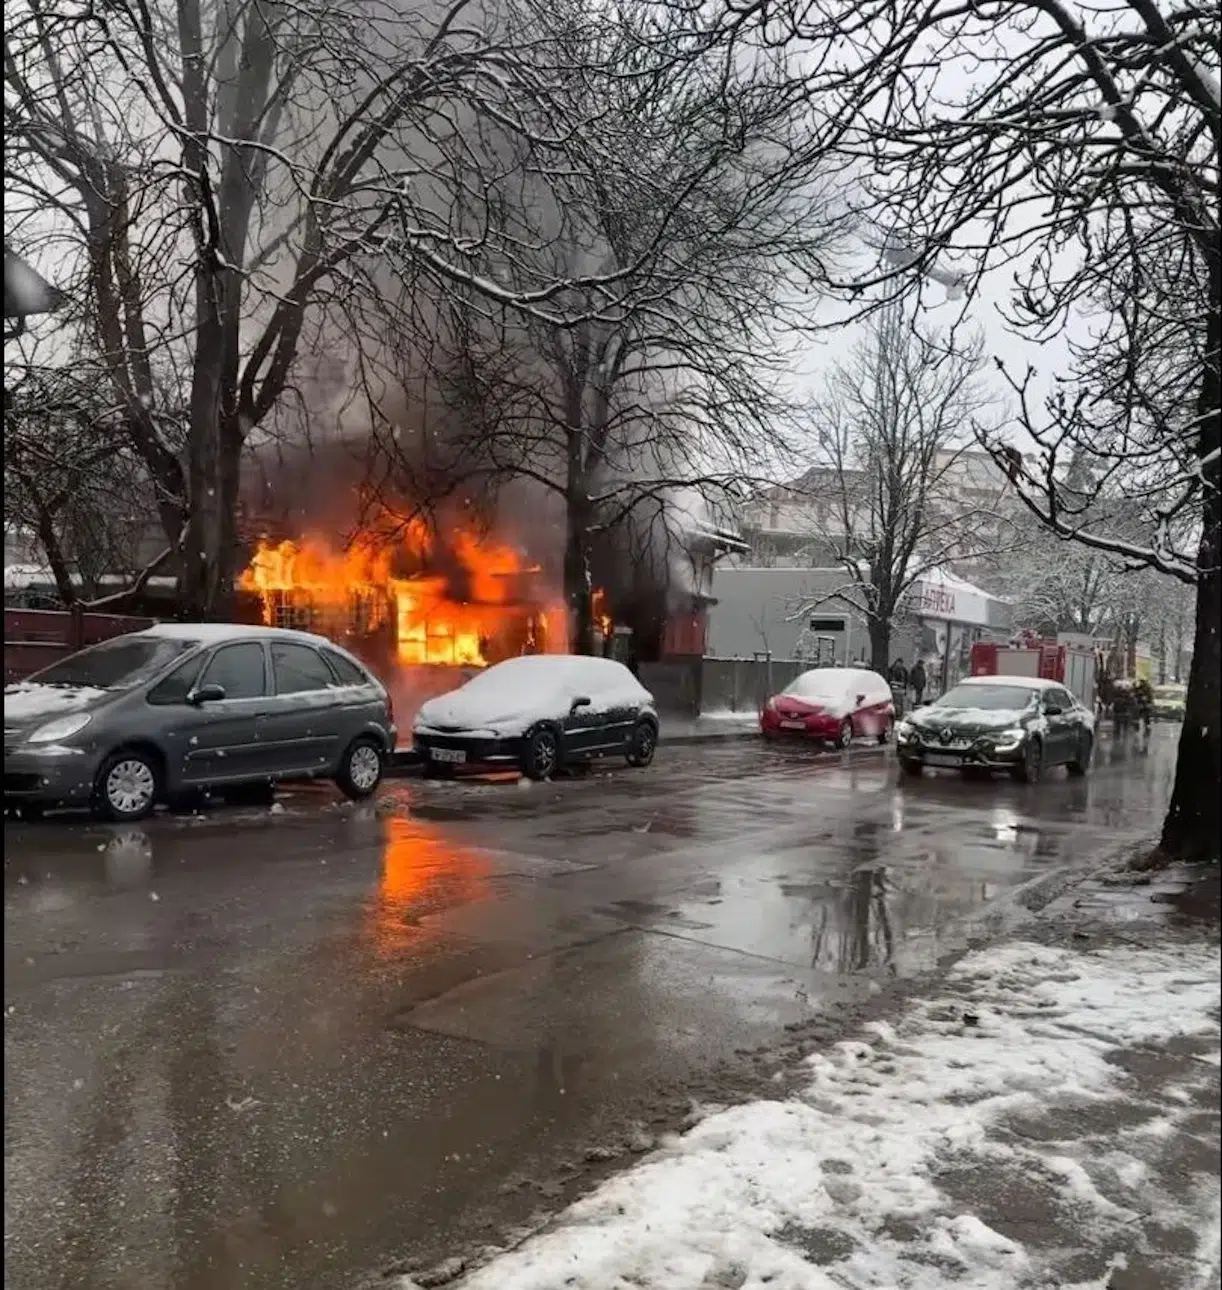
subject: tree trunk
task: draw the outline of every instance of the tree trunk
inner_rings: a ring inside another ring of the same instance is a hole
[[[569,497],[567,513],[567,528],[564,564],[564,591],[572,625],[571,652],[591,656],[594,652],[593,598],[590,571],[589,524],[588,510],[584,498]]]
[[[1198,578],[1193,651],[1171,803],[1163,825],[1159,849],[1162,861],[1218,862],[1220,853],[1219,785],[1222,768],[1220,717],[1220,675],[1222,663],[1218,632],[1222,618],[1222,571],[1218,570],[1222,552],[1222,497],[1219,493],[1220,470],[1217,455],[1222,437],[1222,379],[1217,358],[1222,339],[1222,316],[1215,310],[1210,318],[1207,336],[1213,361],[1206,369],[1198,409],[1203,419],[1197,450],[1205,483],[1201,538],[1197,559]],[[1216,293],[1219,275],[1213,274],[1212,284]]]
[[[1222,598],[1217,567],[1217,528],[1215,523],[1211,537],[1202,539],[1193,655],[1189,673],[1184,719],[1179,742],[1174,786],[1170,806],[1163,825],[1160,847],[1164,860],[1197,862],[1218,861],[1220,841],[1219,784],[1222,773],[1219,722],[1220,694],[1219,676],[1222,671],[1222,653],[1219,649],[1219,624],[1222,619]]]
[[[580,385],[571,380],[567,396],[566,538],[564,560],[564,593],[569,612],[571,631],[570,650],[575,654],[592,655],[594,650],[593,589],[591,580],[589,535],[591,516],[587,474]]]
[[[871,657],[871,668],[885,677],[888,673],[892,625],[891,620],[873,616],[868,623],[868,633]]]
[[[55,582],[60,598],[67,607],[73,605],[78,599],[77,589],[74,583],[56,531],[56,525],[51,515],[40,507],[37,523],[37,535]]]

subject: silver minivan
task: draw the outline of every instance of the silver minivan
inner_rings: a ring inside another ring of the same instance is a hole
[[[5,804],[34,815],[49,807],[86,806],[113,820],[132,821],[148,815],[156,805],[200,792],[272,784],[281,779],[329,778],[351,799],[367,798],[376,791],[397,738],[386,688],[352,654],[324,638],[291,630],[220,624],[164,624],[97,644],[56,662],[22,682],[6,687],[4,700]]]

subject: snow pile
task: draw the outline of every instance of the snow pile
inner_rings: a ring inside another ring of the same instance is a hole
[[[912,1005],[896,1028],[878,1023],[867,1041],[847,1042],[809,1060],[813,1080],[799,1098],[750,1104],[713,1115],[648,1161],[607,1183],[564,1213],[554,1227],[461,1281],[462,1290],[678,1290],[730,1286],[745,1290],[894,1290],[1006,1290],[1024,1287],[1101,1285],[1103,1280],[1050,1276],[1047,1250],[1008,1239],[980,1217],[1016,1170],[1038,1178],[1071,1213],[1074,1244],[1094,1255],[1100,1268],[1125,1265],[1115,1238],[1143,1215],[1101,1194],[1082,1162],[1094,1151],[1130,1182],[1145,1214],[1164,1204],[1141,1155],[1157,1155],[1193,1104],[1183,1086],[1166,1090],[1162,1117],[1071,1144],[1006,1132],[1006,1119],[1071,1104],[1112,1105],[1125,1098],[1125,1072],[1107,1057],[1118,1048],[1190,1036],[1209,1052],[1191,1065],[1205,1079],[1215,1075],[1220,965],[1216,948],[1193,946],[1077,953],[1020,943],[967,956],[950,977],[943,998]],[[1200,1234],[1202,1250],[1217,1247],[1218,1179],[1200,1177],[1197,1212],[1167,1218]],[[967,1172],[983,1179],[969,1204],[958,1204],[940,1183]]]

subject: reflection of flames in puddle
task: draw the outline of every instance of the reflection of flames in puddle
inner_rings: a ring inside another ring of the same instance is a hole
[[[340,552],[319,536],[275,544],[261,540],[238,585],[260,595],[264,621],[271,625],[302,627],[333,636],[368,636],[383,631],[394,636],[396,660],[403,665],[433,664],[479,666],[523,653],[558,653],[566,649],[566,613],[558,598],[537,593],[538,566],[526,563],[512,546],[479,537],[460,526],[442,544],[419,518],[395,524],[390,532],[363,530]]]
[[[391,816],[383,818],[383,849],[381,877],[369,909],[372,938],[378,957],[391,958],[419,939],[418,925],[424,917],[454,905],[487,898],[489,869],[484,859],[416,820]]]

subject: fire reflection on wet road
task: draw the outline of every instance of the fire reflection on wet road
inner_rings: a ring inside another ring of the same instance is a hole
[[[739,743],[665,749],[651,772],[615,771],[545,786],[395,783],[375,806],[342,807],[320,790],[291,794],[280,812],[224,813],[127,829],[85,824],[6,825],[6,1283],[12,1290],[348,1286],[416,1249],[440,1254],[462,1242],[487,1239],[561,1193],[562,1160],[670,1117],[693,1089],[712,1096],[735,1052],[776,1042],[786,1026],[875,991],[879,979],[917,972],[963,941],[963,918],[1019,883],[1155,829],[1170,788],[1174,741],[1159,731],[1149,749],[1105,746],[1088,781],[1054,776],[1037,788],[939,778],[900,783],[889,760],[870,750],[812,761],[807,753]]]

